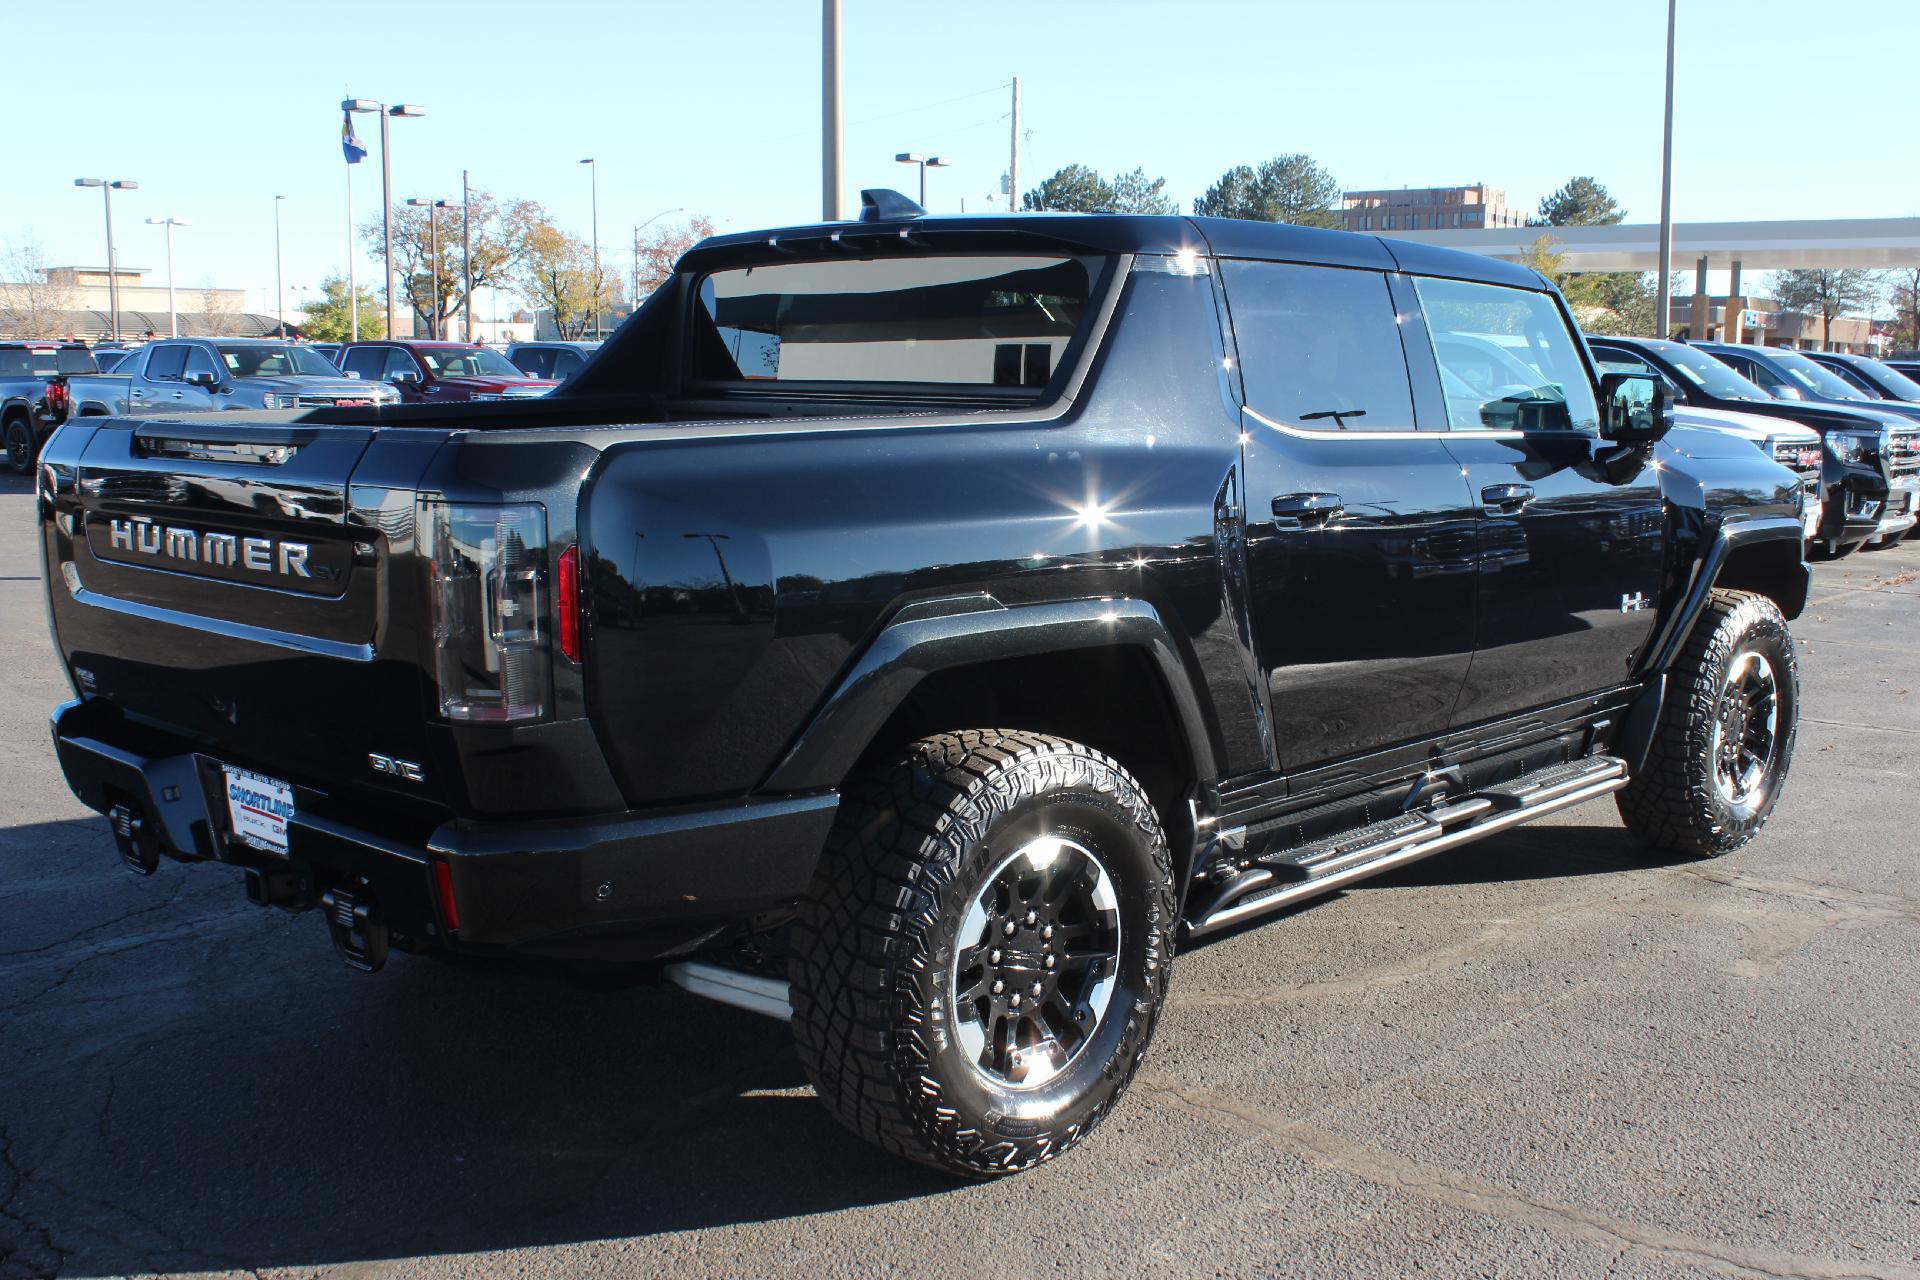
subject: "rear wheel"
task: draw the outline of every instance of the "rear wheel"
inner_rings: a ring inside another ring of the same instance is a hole
[[[7,421],[4,428],[4,445],[7,464],[15,473],[26,474],[31,473],[37,452],[33,429],[29,420],[17,415]]]
[[[1746,844],[1764,825],[1776,804],[1791,762],[1797,727],[1797,662],[1787,623],[1772,600],[1753,593],[1716,590],[1669,678],[1668,693],[1648,758],[1616,800],[1629,831],[1642,843],[1663,852],[1716,857]]]
[[[898,762],[849,783],[833,835],[795,927],[792,966],[793,1023],[801,1058],[824,1104],[843,1124],[889,1151],[971,1177],[1014,1173],[1059,1154],[1091,1131],[1123,1092],[1148,1044],[1168,981],[1175,904],[1170,858],[1156,815],[1139,785],[1116,762],[1084,746],[1031,732],[984,730],[939,735],[913,744]]]

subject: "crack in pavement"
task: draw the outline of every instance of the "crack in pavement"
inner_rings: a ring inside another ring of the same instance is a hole
[[[1229,1120],[1269,1138],[1317,1166],[1354,1176],[1389,1190],[1403,1191],[1460,1209],[1622,1252],[1635,1252],[1663,1262],[1757,1280],[1920,1280],[1920,1269],[1893,1263],[1868,1264],[1800,1255],[1690,1237],[1657,1226],[1620,1219],[1599,1212],[1510,1189],[1466,1173],[1434,1167],[1297,1120],[1275,1115],[1221,1094],[1158,1077],[1140,1077],[1133,1088],[1196,1115]]]

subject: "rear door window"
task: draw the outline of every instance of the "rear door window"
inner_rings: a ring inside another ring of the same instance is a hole
[[[544,378],[552,373],[555,354],[550,348],[523,348],[514,353],[512,361],[522,372],[531,377]]]
[[[706,382],[801,382],[1027,388],[1044,388],[1088,318],[1093,272],[1086,259],[1037,255],[958,255],[773,263],[714,272],[699,282],[692,376]]]
[[[356,374],[364,381],[382,380],[385,376],[383,370],[388,349],[377,347],[359,347],[345,352],[343,371]]]
[[[1226,261],[1221,264],[1249,408],[1264,417],[1288,426],[1323,431],[1406,431],[1415,427],[1409,376],[1396,313],[1385,275],[1375,271],[1264,262]]]
[[[187,355],[187,349],[181,345],[162,345],[154,348],[146,363],[145,378],[154,381],[176,381],[181,379]]]
[[[1450,428],[1457,430],[1568,430],[1598,433],[1597,398],[1576,338],[1553,299],[1545,293],[1467,281],[1421,277],[1413,280],[1441,378]]]

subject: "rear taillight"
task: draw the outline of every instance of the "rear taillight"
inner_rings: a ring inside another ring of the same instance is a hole
[[[546,536],[544,509],[536,504],[502,505],[430,503],[422,503],[422,526],[430,566],[436,671],[442,713],[450,720],[476,722],[520,721],[541,718],[548,704],[551,661],[546,639]]]
[[[63,383],[53,382],[46,385],[45,400],[50,412],[64,417],[70,405],[70,397],[68,389]]]
[[[581,662],[581,648],[577,546],[569,545],[557,560],[555,579],[556,637],[559,650],[566,658],[575,663]]]

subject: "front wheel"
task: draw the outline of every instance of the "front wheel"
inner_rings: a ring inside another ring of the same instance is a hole
[[[1148,1044],[1168,983],[1175,905],[1170,855],[1155,812],[1138,783],[1116,762],[1085,746],[1036,733],[976,729],[915,742],[897,762],[848,784],[833,834],[795,926],[791,964],[793,1024],[800,1055],[823,1103],[842,1123],[886,1150],[963,1175],[990,1176],[1021,1171],[1064,1151],[1094,1129],[1123,1092]]]
[[[1786,621],[1770,598],[1747,592],[1716,590],[1669,677],[1669,688],[1648,758],[1616,800],[1629,832],[1643,844],[1666,853],[1718,857],[1749,842],[1764,825],[1777,802],[1790,765],[1797,729],[1797,661]]]

